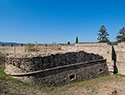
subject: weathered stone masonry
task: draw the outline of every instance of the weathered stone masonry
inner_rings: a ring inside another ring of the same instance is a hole
[[[45,51],[45,54],[49,54],[50,52],[54,52],[54,54],[59,53],[57,52],[62,52],[64,53],[69,52],[73,52],[84,51],[90,53],[98,54],[104,57],[105,60],[106,58],[107,62],[108,68],[111,73],[115,72],[114,71],[113,68],[114,64],[114,60],[112,60],[112,46],[110,45],[105,44],[107,43],[79,43],[81,44],[67,45],[40,45],[39,47],[40,53],[44,53]],[[26,51],[26,50],[25,46],[0,46],[0,52],[5,53],[15,53],[13,54],[18,53],[25,53]]]
[[[121,74],[125,75],[125,43],[121,43],[117,45],[114,46],[108,45],[104,43],[79,43],[81,44],[69,45],[40,45],[39,48],[40,51],[39,51],[38,55],[41,54],[45,56],[37,57],[29,57],[25,56],[21,57],[18,58],[17,54],[25,53],[28,55],[29,55],[26,51],[26,50],[25,46],[0,46],[0,52],[5,53],[14,54],[16,55],[8,60],[7,59],[6,69],[7,70],[5,70],[7,74],[15,75],[19,75],[18,78],[20,78],[23,80],[27,80],[32,82],[36,82],[35,80],[39,79],[40,83],[44,83],[42,84],[47,85],[49,85],[54,81],[59,78],[63,78],[62,77],[67,80],[65,83],[68,83],[74,81],[78,81],[79,78],[71,81],[67,79],[79,76],[80,72],[77,67],[79,67],[78,64],[88,64],[93,62],[96,63],[95,65],[93,64],[81,67],[81,69],[79,68],[80,70],[86,71],[88,70],[87,74],[89,75],[84,76],[85,79],[89,79],[91,78],[86,78],[87,76],[92,76],[91,74],[95,72],[96,72],[95,77],[97,73],[97,77],[100,76],[98,71],[94,71],[95,68],[92,68],[95,66],[97,70],[101,67],[105,67],[99,70],[101,71],[103,69],[105,73],[102,74],[104,75],[108,74],[107,73],[106,69],[108,65],[108,71],[109,69],[110,73],[117,72],[120,74]],[[56,80],[59,82],[55,82],[54,84],[51,85],[60,85],[62,80]],[[79,50],[80,51],[84,52],[83,53],[87,52],[84,57],[81,57]],[[47,78],[52,78],[53,80],[49,81],[48,80],[48,84],[45,81],[49,79]],[[72,56],[67,59],[66,60],[65,54],[69,55],[67,56]],[[74,72],[79,72],[78,75],[72,74],[70,74]],[[105,64],[104,66],[105,62],[100,60],[107,59],[106,60],[106,66]],[[70,70],[70,66],[71,68],[73,65],[75,69]],[[73,51],[77,56],[73,56],[72,53],[73,55]],[[84,58],[87,60],[78,59],[80,58]],[[93,55],[93,57],[87,56],[88,55]],[[25,75],[22,77],[19,77],[20,75]],[[100,58],[98,60],[98,58],[100,54]],[[62,73],[55,73],[56,72],[60,72]],[[69,59],[71,61],[66,61]],[[65,68],[69,68],[67,69],[65,71]],[[43,76],[45,77],[40,77],[38,76]],[[93,70],[93,72],[88,72],[91,71]],[[97,65],[97,62],[98,63],[100,64]],[[53,73],[49,73],[52,71]],[[83,74],[85,73],[81,71]],[[48,76],[44,76],[45,75],[49,75]],[[64,72],[62,71],[63,69],[64,71]],[[58,75],[62,74],[61,75],[61,76]],[[87,54],[90,53],[92,54]],[[27,75],[24,74],[29,74]],[[50,60],[51,58],[51,62]],[[61,67],[61,71],[60,70]]]
[[[36,56],[37,57],[32,56],[25,58],[21,57],[23,58],[16,56],[18,57],[9,56],[11,57],[6,58],[6,72],[11,73],[16,73],[16,72],[20,73],[18,72],[22,73],[35,71],[42,70],[55,67],[66,65],[78,63],[82,62],[86,62],[90,61],[95,60],[103,59],[103,57],[97,54],[82,52],[84,51],[79,51],[81,52],[70,52],[62,54],[52,54],[48,56],[44,56],[40,55]],[[11,67],[13,66],[14,68]],[[9,69],[10,68],[12,69]]]
[[[42,84],[46,86],[53,86],[62,85],[75,81],[87,80],[93,78],[95,78],[109,74],[106,62],[101,56],[90,53],[86,53],[86,52],[81,51],[79,52],[71,52],[63,54],[57,54],[48,56],[40,57],[21,58],[13,58],[11,57],[7,59],[6,64],[6,69],[5,71],[6,73],[11,75],[12,76],[16,76],[16,78],[18,78],[24,81],[35,83]]]
[[[116,56],[116,62],[115,63],[117,72],[120,74],[125,75],[125,43],[121,43],[115,46],[114,47],[115,52]]]
[[[86,80],[99,77],[109,74],[108,69],[106,64],[106,60],[98,60],[96,61],[86,62],[82,62],[80,63],[67,65],[53,68],[44,70],[41,70],[36,72],[28,73],[12,74],[12,75],[17,77],[15,78],[18,78],[24,81],[31,83],[43,84],[45,86],[55,86],[62,85],[73,82],[77,81]]]

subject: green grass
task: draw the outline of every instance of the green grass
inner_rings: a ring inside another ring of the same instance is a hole
[[[21,82],[21,81],[13,78],[6,74],[5,73],[4,71],[5,67],[1,67],[3,68],[0,68],[0,79],[4,79],[9,80],[15,83],[17,83]]]
[[[125,77],[125,75],[123,75],[116,73],[118,74],[114,74],[114,76],[119,77]]]
[[[0,70],[0,78],[3,78],[8,79],[10,77],[4,73],[5,66],[4,68],[3,66]]]

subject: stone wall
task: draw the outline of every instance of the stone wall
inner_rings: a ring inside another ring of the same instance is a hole
[[[77,63],[78,64],[71,64],[57,67],[43,70],[31,72],[32,73],[24,73],[10,74],[12,75],[16,78],[21,79],[21,80],[26,82],[33,83],[41,84],[45,86],[57,86],[67,84],[73,82],[86,80],[99,77],[109,74],[106,62],[106,60],[102,59],[98,60],[92,61]]]
[[[112,46],[110,45],[105,44],[107,43],[80,43],[82,44],[67,45],[41,45],[38,47],[40,51],[41,52],[45,52],[59,50],[57,51],[61,50],[59,51],[70,52],[85,51],[85,52],[98,54],[102,56],[106,59],[107,59],[107,62],[112,63],[112,53],[111,55],[112,51]],[[25,46],[18,45],[14,46],[5,46],[7,45],[3,46],[1,44],[0,48],[0,52],[3,53],[9,53],[7,54],[12,53],[10,54],[17,53],[22,53],[26,52],[26,50]]]
[[[114,62],[112,59],[112,46],[110,45],[105,44],[107,43],[78,43],[80,44],[66,45],[41,45],[37,48],[39,48],[39,52],[42,53],[48,54],[52,52],[55,54],[58,52],[56,51],[65,53],[68,52],[73,52],[84,51],[90,53],[98,54],[104,57],[104,59],[108,60],[107,61],[107,64],[110,72],[112,73],[113,72],[113,68]],[[25,46],[0,46],[0,52],[5,53],[12,53],[10,54],[15,53],[25,53],[26,51],[26,50]]]
[[[120,67],[122,67],[122,66],[116,63],[122,63],[120,64],[124,65],[125,59],[124,54],[125,56],[125,43],[120,43],[117,45],[113,46],[114,48],[115,53],[114,51],[115,54],[116,54],[116,58],[115,58],[117,62],[114,62],[113,56],[115,55],[111,52],[113,51],[113,50],[111,45],[107,45],[106,43],[78,43],[80,44],[66,45],[40,45],[39,48],[40,51],[38,52],[42,53],[45,52],[43,53],[48,54],[52,52],[55,54],[58,52],[66,53],[67,52],[73,52],[84,51],[90,53],[98,54],[102,56],[103,56],[103,58],[107,60],[107,64],[110,72],[113,73],[114,71],[114,64],[118,65],[117,66],[117,68],[119,72],[119,74],[124,74],[124,69]],[[25,53],[26,51],[26,50],[25,46],[0,46],[0,52],[5,53],[12,53],[10,54],[17,53]],[[120,71],[122,71],[123,69],[123,72]]]
[[[116,55],[116,66],[119,74],[125,75],[125,42],[124,42],[122,43],[121,43],[115,46],[114,47]]]
[[[15,46],[11,45],[3,45],[5,46],[1,45],[0,46],[0,53],[7,54],[21,53],[24,53],[26,50],[25,46],[17,45],[13,45]]]
[[[106,59],[107,59],[107,62],[112,63],[112,46],[110,45],[105,44],[107,43],[95,43],[91,44],[93,43],[88,43],[84,44],[80,43],[82,44],[76,44],[72,46],[68,45],[70,46],[63,45],[65,46],[61,46],[61,49],[66,52],[73,52],[74,50],[74,52],[78,51],[76,52],[80,51],[84,51],[90,53],[98,54],[102,56]]]
[[[75,44],[74,46],[69,46],[71,45],[67,46],[63,45],[65,46],[61,46],[61,49],[67,52],[76,51],[84,51],[90,53],[98,54],[102,56],[103,56],[103,58],[107,60],[107,63],[110,73],[113,73],[114,72],[113,68],[114,64],[114,61],[112,59],[112,46],[110,45],[105,44],[107,43],[83,43],[79,44]]]
[[[47,56],[41,56],[39,55],[35,57],[23,58],[19,57],[21,58],[10,57],[6,58],[6,68],[5,72],[9,74],[10,73],[23,73],[35,71],[42,70],[55,67],[66,65],[79,63],[81,62],[85,62],[94,60],[103,59],[103,57],[99,55],[91,53],[87,53],[82,51],[78,52],[70,52],[62,54],[54,54]]]

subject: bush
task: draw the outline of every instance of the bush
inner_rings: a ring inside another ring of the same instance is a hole
[[[26,45],[26,49],[29,51],[34,51],[34,45],[31,43],[29,43]]]

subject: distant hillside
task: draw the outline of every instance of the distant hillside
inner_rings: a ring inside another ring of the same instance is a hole
[[[0,45],[13,45],[11,44],[15,45],[24,44],[22,43],[10,42],[0,42]]]

